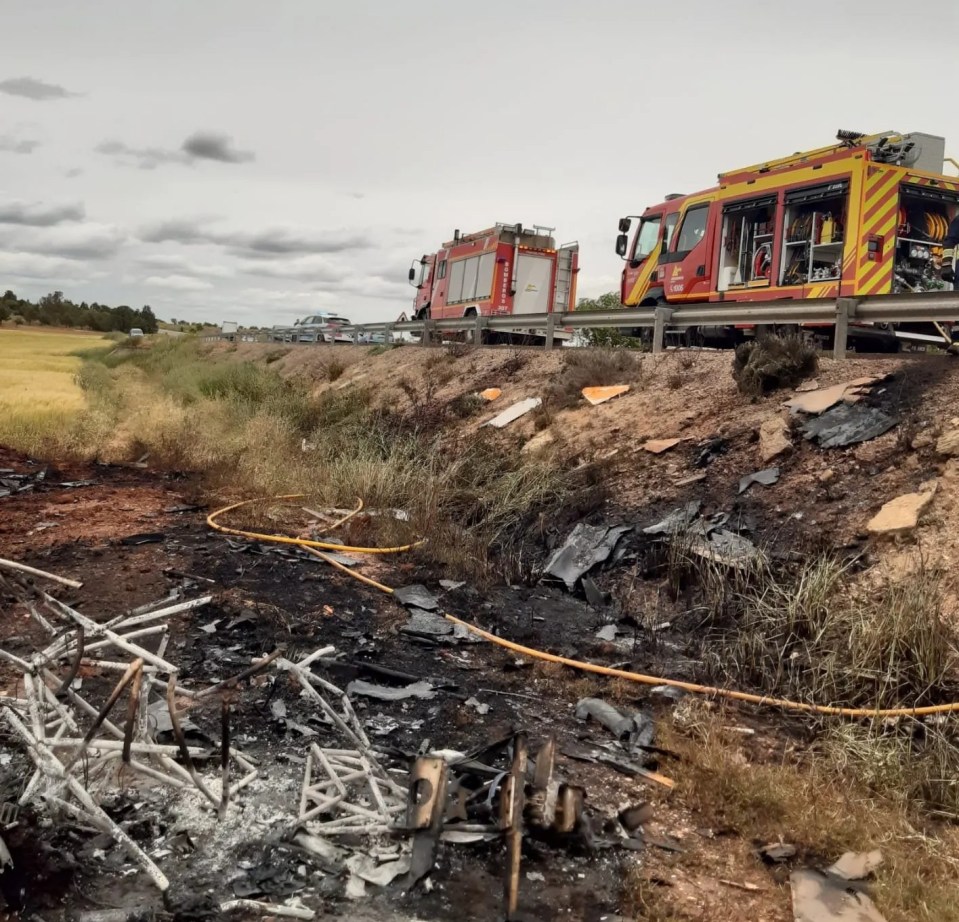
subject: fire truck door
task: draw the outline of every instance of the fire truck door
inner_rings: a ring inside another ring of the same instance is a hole
[[[513,314],[547,313],[549,309],[553,261],[549,257],[520,253],[518,259],[516,278],[516,293],[514,297]]]

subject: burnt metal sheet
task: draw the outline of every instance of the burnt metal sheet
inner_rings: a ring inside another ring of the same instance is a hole
[[[686,504],[672,512],[660,521],[643,529],[643,533],[647,535],[666,535],[680,533],[686,530],[698,515],[701,507],[701,501],[697,500]]]
[[[879,409],[861,404],[840,404],[817,417],[808,420],[802,427],[804,439],[817,441],[820,447],[828,448],[842,447],[870,440],[882,435],[897,424],[897,419]]]
[[[563,581],[571,592],[580,578],[595,566],[604,562],[608,559],[623,536],[632,530],[632,526],[595,526],[579,523],[570,534],[564,545],[555,552],[544,568],[544,573]]]
[[[780,475],[780,470],[777,466],[749,474],[740,479],[738,493],[742,494],[754,484],[758,484],[764,486],[770,486],[778,482]]]

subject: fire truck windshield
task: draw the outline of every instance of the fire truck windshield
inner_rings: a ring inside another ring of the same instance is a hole
[[[633,255],[633,261],[639,261],[645,259],[656,248],[661,220],[661,216],[656,216],[643,219],[636,236]]]

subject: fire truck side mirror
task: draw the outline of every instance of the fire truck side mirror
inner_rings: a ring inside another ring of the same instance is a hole
[[[631,227],[631,218],[627,217],[619,219],[618,231],[622,234],[628,234]]]
[[[416,277],[416,273],[415,269],[412,265],[409,270],[408,277],[410,283],[415,282]]]
[[[625,258],[628,246],[628,236],[624,233],[622,233],[617,236],[615,249],[618,256]]]

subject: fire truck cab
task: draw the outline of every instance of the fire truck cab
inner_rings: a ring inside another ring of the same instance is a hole
[[[717,186],[694,194],[670,196],[662,203],[620,220],[616,251],[626,262],[622,275],[621,300],[629,306],[851,297],[943,288],[938,271],[946,228],[959,209],[959,178],[943,175],[945,139],[922,133],[865,135],[840,131],[835,145],[720,174]],[[849,332],[853,340],[880,337],[887,348],[898,348],[903,340],[949,345],[951,325],[901,324],[883,329],[859,325]],[[734,342],[753,332],[753,327],[728,325],[686,331],[687,342]],[[638,218],[638,225],[630,240],[631,227]]]
[[[415,319],[438,319],[531,314],[536,315],[570,311],[574,307],[578,266],[578,243],[556,246],[552,228],[499,223],[477,233],[465,234],[455,231],[452,240],[444,243],[438,251],[414,261],[409,271],[409,283],[415,287],[414,314]],[[526,339],[544,336],[545,330],[531,329],[517,332]],[[555,334],[559,339],[569,334],[557,330]]]

